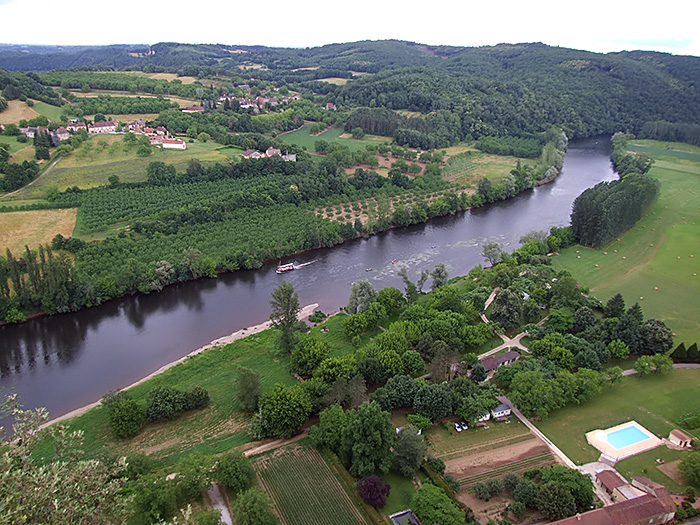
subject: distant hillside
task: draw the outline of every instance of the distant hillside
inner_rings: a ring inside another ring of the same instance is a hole
[[[340,108],[377,107],[428,114],[443,110],[459,118],[459,122],[437,123],[431,127],[450,127],[450,133],[460,139],[490,135],[520,135],[544,131],[553,125],[562,126],[570,136],[586,136],[623,130],[639,133],[647,122],[669,122],[683,126],[700,124],[700,58],[641,51],[602,54],[532,43],[478,47],[430,46],[394,40],[334,44],[303,49],[224,45],[199,45],[164,43],[153,45],[120,45],[99,47],[19,46],[0,45],[0,66],[10,71],[44,71],[54,68],[85,68],[136,69],[152,72],[166,71],[194,77],[225,76],[239,82],[256,79],[324,95]],[[331,77],[352,80],[341,86],[316,81]],[[415,123],[414,128],[421,132],[422,123]],[[446,119],[438,115],[432,121]],[[356,73],[370,73],[359,78]]]

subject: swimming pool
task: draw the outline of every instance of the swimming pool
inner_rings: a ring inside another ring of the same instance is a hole
[[[607,442],[617,450],[630,446],[650,438],[650,436],[636,426],[629,426],[607,434]]]
[[[609,460],[618,461],[625,458],[656,447],[664,442],[649,431],[634,421],[629,421],[604,430],[598,429],[586,433],[586,439],[590,445],[596,448]]]

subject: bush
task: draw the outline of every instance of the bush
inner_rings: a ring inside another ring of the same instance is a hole
[[[131,480],[135,480],[147,473],[153,468],[153,460],[145,454],[141,452],[132,452],[126,456],[126,475]]]
[[[146,415],[149,421],[157,421],[161,419],[168,419],[176,416],[187,410],[203,408],[208,406],[210,400],[208,391],[200,387],[195,387],[192,391],[188,392],[181,391],[171,387],[157,387],[149,393],[146,411]]]
[[[108,405],[110,423],[113,431],[118,437],[127,438],[135,436],[140,430],[141,426],[145,420],[145,411],[136,401],[127,397],[121,397]]]
[[[429,455],[427,459],[427,463],[434,471],[440,475],[443,475],[446,467],[445,463],[442,460],[431,455]]]
[[[477,498],[485,501],[489,501],[491,496],[490,490],[486,484],[482,482],[479,482],[473,487],[474,493]]]
[[[187,397],[187,410],[199,409],[207,407],[210,401],[208,391],[200,387],[196,387],[191,391],[186,393]]]
[[[254,471],[250,460],[238,451],[233,451],[219,458],[214,470],[214,479],[224,487],[239,492],[248,488],[254,475]]]
[[[461,483],[454,476],[450,475],[446,475],[442,478],[448,486],[453,492],[458,494],[461,490]]]

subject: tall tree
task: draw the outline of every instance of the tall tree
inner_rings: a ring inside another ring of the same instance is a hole
[[[395,441],[395,433],[389,412],[383,411],[375,401],[362,403],[358,408],[347,413],[347,425],[343,432],[343,448],[348,451],[351,473],[356,476],[363,477],[368,476],[378,471],[384,473],[388,472],[393,460],[392,448]]]
[[[239,365],[234,383],[236,393],[236,397],[239,401],[241,410],[245,412],[254,412],[258,407],[258,402],[262,392],[260,382],[259,373]]]
[[[449,275],[444,263],[440,262],[435,266],[434,270],[430,274],[433,280],[433,289],[436,289],[446,285],[449,279]]]
[[[394,447],[395,459],[395,467],[399,474],[406,477],[412,477],[418,470],[422,463],[427,447],[422,436],[418,434],[418,429],[412,425],[405,425],[398,434]]]
[[[290,352],[294,346],[296,337],[297,317],[300,310],[298,295],[295,291],[292,284],[284,281],[278,287],[273,290],[270,303],[272,310],[270,316],[273,325],[280,329],[281,333],[278,343],[281,349],[285,352]]]
[[[360,280],[362,281],[354,282],[351,286],[350,295],[346,309],[349,314],[361,313],[368,309],[371,303],[377,300],[378,293],[369,281],[365,280]]]

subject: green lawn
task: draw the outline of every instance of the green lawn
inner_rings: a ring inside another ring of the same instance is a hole
[[[672,479],[659,468],[670,463],[683,459],[687,454],[687,452],[669,449],[666,447],[660,447],[626,459],[616,464],[616,469],[624,476],[628,479],[640,476],[645,476],[665,486],[673,493],[682,493],[685,489],[691,483],[684,480],[682,484]],[[662,459],[665,465],[660,465],[656,459]],[[695,488],[700,490],[700,486],[695,485]]]
[[[681,158],[666,157],[657,161],[650,171],[650,175],[662,181],[660,198],[647,215],[633,228],[603,248],[593,249],[578,246],[566,249],[554,258],[553,263],[556,269],[567,268],[601,300],[605,301],[618,292],[622,293],[629,307],[638,300],[646,317],[662,319],[676,333],[675,342],[685,341],[687,345],[700,340],[700,317],[694,314],[700,310],[700,247],[700,163]]]
[[[277,138],[281,142],[291,144],[295,144],[302,147],[306,147],[308,151],[315,152],[314,143],[318,140],[324,140],[328,142],[336,142],[348,146],[351,151],[364,150],[367,144],[373,144],[378,145],[385,142],[390,142],[390,138],[377,136],[367,136],[362,139],[354,139],[340,136],[346,133],[341,128],[333,127],[318,135],[310,135],[311,123],[306,123],[303,127],[295,131],[283,134]]]
[[[60,122],[60,117],[64,110],[63,108],[51,105],[44,102],[38,101],[34,101],[33,109],[42,115],[47,117],[50,121]]]
[[[148,392],[158,386],[170,386],[185,390],[200,386],[208,390],[211,400],[209,408],[191,412],[170,421],[146,424],[139,435],[131,439],[123,440],[115,438],[112,434],[105,408],[99,407],[69,421],[70,428],[83,430],[85,434],[85,450],[88,457],[107,452],[123,455],[133,450],[145,452],[165,464],[171,464],[183,455],[188,455],[193,452],[218,453],[251,440],[246,431],[248,417],[239,411],[233,383],[238,366],[245,366],[259,372],[263,391],[269,391],[277,382],[289,385],[296,383],[287,370],[289,359],[276,357],[273,353],[276,330],[270,329],[237,341],[224,347],[208,350],[129,390],[131,396],[144,405]],[[50,448],[43,447],[39,454],[51,454]]]
[[[33,144],[31,140],[27,142],[23,143],[18,142],[16,136],[12,136],[0,135],[0,144],[9,144],[10,147],[9,152],[11,155],[24,148],[31,147],[33,148]]]
[[[630,376],[625,378],[621,384],[605,388],[601,394],[583,405],[567,407],[557,411],[547,419],[536,423],[539,429],[570,457],[574,461],[579,464],[595,461],[601,453],[586,442],[585,433],[597,429],[605,429],[630,420],[636,421],[659,437],[666,437],[673,428],[680,428],[680,421],[688,415],[700,413],[700,369],[680,369],[664,375],[654,375],[647,377]],[[699,437],[699,433],[683,430]]]
[[[185,151],[155,149],[149,157],[139,157],[136,153],[136,146],[124,151],[121,134],[105,136],[93,137],[79,148],[65,157],[50,173],[19,194],[24,198],[42,198],[47,188],[53,186],[62,191],[75,185],[85,188],[106,184],[110,175],[117,175],[122,182],[133,182],[146,180],[146,166],[153,161],[161,161],[175,166],[178,171],[184,171],[190,159],[198,159],[205,165],[217,162],[229,162],[231,157],[219,151],[221,145],[214,142],[201,143],[201,142],[188,143]]]
[[[311,334],[327,342],[331,345],[331,357],[340,357],[354,353],[357,349],[345,335],[342,326],[342,321],[348,314],[341,313],[329,318],[321,324],[311,329]],[[362,340],[362,346],[368,343],[371,337],[375,337],[379,333],[380,329],[376,328],[366,332],[361,336]],[[328,328],[328,332],[322,332],[322,328]]]
[[[382,476],[382,479],[392,487],[387,498],[386,506],[382,510],[387,516],[410,508],[412,498],[415,492],[415,488],[411,479],[404,477],[391,470],[388,474]]]

